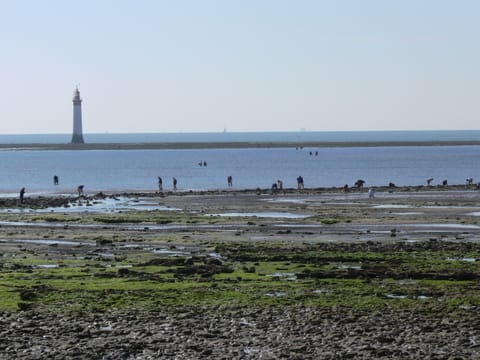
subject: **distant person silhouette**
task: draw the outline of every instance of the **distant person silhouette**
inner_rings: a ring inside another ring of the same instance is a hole
[[[298,176],[297,179],[297,187],[299,190],[304,189],[304,181],[302,176]]]
[[[164,191],[163,190],[163,182],[161,177],[158,177],[158,187],[160,192]]]
[[[276,193],[278,189],[278,185],[275,181],[275,183],[273,183],[271,187],[272,193]]]
[[[53,181],[54,185],[59,185],[59,177],[56,175],[53,176]]]
[[[232,176],[228,176],[227,179],[227,181],[228,187],[232,187],[233,185],[233,180]]]
[[[25,187],[22,187],[20,191],[19,197],[20,199],[20,203],[24,203],[24,197],[25,191]]]
[[[84,194],[84,185],[79,185],[77,188],[78,196],[83,196]]]
[[[368,191],[368,195],[369,199],[374,199],[375,197],[375,188],[371,187],[370,187]]]
[[[173,190],[176,191],[177,189],[177,180],[174,176],[173,178]]]
[[[279,179],[278,181],[277,179],[278,188],[279,190],[283,190],[283,181]]]

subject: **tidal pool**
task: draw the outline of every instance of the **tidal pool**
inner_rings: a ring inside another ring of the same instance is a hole
[[[332,291],[325,289],[317,289],[312,291],[313,293],[318,295],[323,294],[329,293]]]
[[[284,203],[301,204],[305,204],[307,200],[306,199],[292,198],[277,198],[275,199],[270,199],[266,200],[267,202],[274,203]]]
[[[177,250],[174,250],[162,248],[159,248],[152,251],[156,254],[168,256],[189,256],[192,254],[189,252]]]
[[[455,224],[450,223],[446,224],[405,224],[402,226],[415,227],[425,227],[436,228],[457,229],[480,229],[480,226],[476,225],[464,224]]]
[[[282,297],[288,295],[284,292],[282,292],[278,291],[280,292],[275,292],[271,293],[273,292],[266,293],[266,296],[271,297]]]
[[[273,277],[287,279],[285,280],[293,281],[297,280],[297,277],[295,273],[287,273],[278,272],[268,275],[269,276],[273,278]]]
[[[4,208],[0,209],[0,212],[15,213],[63,213],[82,212],[105,213],[116,213],[124,211],[180,211],[180,209],[170,207],[160,204],[155,198],[138,198],[121,197],[117,198],[108,198],[96,200],[82,200],[74,202],[70,202],[67,206],[57,207],[52,207],[40,209],[24,208]]]
[[[270,218],[280,218],[297,219],[301,219],[310,217],[310,215],[303,214],[299,214],[284,212],[247,212],[243,213],[237,212],[233,212],[229,213],[207,214],[207,216],[211,216],[232,217],[247,217]]]
[[[476,258],[473,258],[465,257],[463,258],[447,258],[447,261],[453,261],[470,262],[475,262],[476,260]]]
[[[35,268],[44,269],[48,269],[57,268],[60,266],[57,264],[38,264],[33,266]]]
[[[392,213],[392,215],[404,216],[415,215],[422,215],[425,213],[419,212],[395,212],[397,213]]]
[[[386,294],[385,296],[390,299],[406,299],[407,297],[407,295],[393,294]]]
[[[348,269],[357,270],[361,270],[362,268],[361,264],[352,264],[340,263],[342,264],[338,264],[335,266],[339,269]]]
[[[381,205],[377,205],[373,206],[373,208],[380,209],[390,209],[388,208],[397,209],[412,208],[412,206],[411,205],[395,204],[379,204]]]
[[[75,246],[84,245],[91,246],[95,246],[95,243],[85,242],[76,241],[60,240],[56,240],[36,239],[16,239],[12,240],[8,240],[8,242],[25,243],[44,245],[58,245]]]

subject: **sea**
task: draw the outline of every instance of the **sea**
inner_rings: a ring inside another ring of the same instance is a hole
[[[174,176],[179,191],[227,189],[227,176],[233,176],[233,189],[270,188],[273,183],[282,180],[286,188],[296,187],[297,176],[303,176],[305,188],[352,186],[357,179],[364,179],[366,186],[384,186],[392,182],[398,186],[426,184],[426,178],[433,178],[432,185],[439,184],[445,179],[450,184],[465,184],[466,178],[473,178],[475,183],[480,181],[480,145],[460,145],[456,146],[429,146],[341,147],[301,148],[297,147],[265,148],[122,150],[22,150],[4,149],[0,151],[0,196],[15,196],[23,186],[27,195],[74,194],[78,185],[84,185],[86,194],[93,194],[97,192],[154,191],[158,189],[158,177],[162,177],[164,190],[172,190]],[[342,142],[437,141],[480,141],[480,131],[376,131],[354,132],[289,132],[233,133],[228,132],[210,133],[84,134],[86,143],[138,143],[161,142],[175,143],[200,142]],[[53,143],[68,143],[72,135],[66,134],[37,135],[0,135],[0,143],[6,144]],[[59,185],[53,186],[53,175],[59,176]]]

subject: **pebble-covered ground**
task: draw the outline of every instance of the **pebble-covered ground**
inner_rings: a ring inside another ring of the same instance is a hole
[[[480,325],[478,316],[473,316],[471,321],[425,317],[408,311],[360,313],[343,309],[329,309],[296,306],[292,307],[257,309],[236,309],[188,308],[171,311],[162,310],[145,313],[134,311],[116,314],[84,314],[78,316],[24,312],[3,314],[0,318],[0,355],[5,359],[227,359],[373,359],[473,359],[478,358],[480,347]]]
[[[242,191],[169,194],[103,194],[88,198],[30,198],[21,206],[16,199],[3,199],[0,205],[0,359],[344,359],[480,359],[480,193],[471,188],[420,188],[380,189],[373,200],[364,191],[355,191],[347,194],[335,189],[325,190],[289,191],[273,194],[266,191]]]

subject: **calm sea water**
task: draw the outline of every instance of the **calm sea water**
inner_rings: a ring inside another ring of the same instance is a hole
[[[0,151],[0,161],[2,168],[0,175],[0,194],[17,194],[20,188],[26,186],[27,194],[74,193],[77,185],[84,184],[86,192],[131,190],[138,191],[153,191],[157,189],[157,177],[162,175],[165,190],[172,189],[172,177],[177,177],[179,190],[218,189],[227,187],[226,177],[232,175],[235,189],[267,187],[279,179],[283,180],[285,187],[296,187],[296,176],[303,175],[306,187],[341,186],[354,183],[356,179],[364,179],[367,185],[385,185],[392,181],[398,185],[414,185],[425,184],[425,178],[434,177],[433,184],[438,184],[444,179],[448,179],[449,184],[464,184],[467,177],[473,177],[475,182],[480,181],[480,146],[463,146],[413,147],[392,147],[326,148],[297,150],[293,148],[257,149],[148,150],[40,151]],[[52,176],[56,174],[60,179],[60,186],[53,186]],[[207,166],[198,166],[199,161],[207,161]]]

